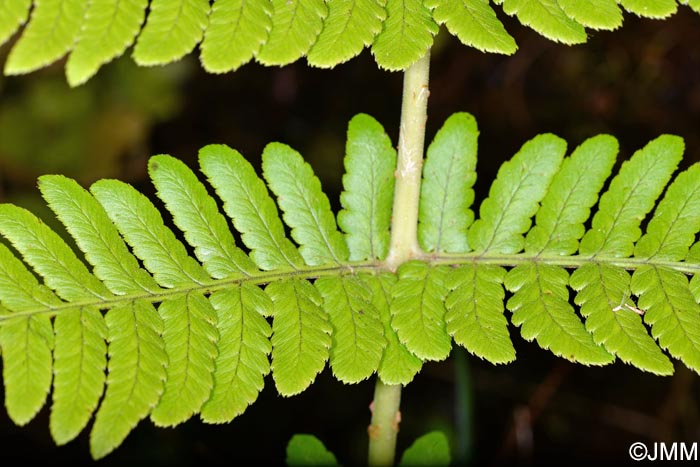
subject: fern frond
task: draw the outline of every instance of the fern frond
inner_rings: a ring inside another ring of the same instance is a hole
[[[50,64],[70,52],[66,65],[66,77],[71,86],[82,84],[107,63],[135,44],[133,58],[140,65],[161,65],[177,60],[189,53],[201,42],[200,62],[205,70],[213,74],[235,70],[253,59],[268,66],[285,66],[305,56],[311,66],[330,68],[352,59],[368,46],[380,67],[390,70],[404,70],[425,54],[442,24],[465,45],[487,52],[514,54],[517,45],[487,0],[264,0],[257,1],[245,0],[155,0],[149,4],[146,0],[1,0],[0,5],[0,46],[26,21],[31,9],[31,17],[19,40],[11,49],[4,74],[27,73]],[[676,12],[678,2],[700,13],[700,1],[692,0],[493,0],[507,13],[551,40],[570,45],[587,41],[586,28],[609,30],[618,28],[623,22],[623,10],[644,17],[665,18]]]
[[[210,9],[209,0],[151,0],[149,7],[150,12],[143,30],[138,37],[133,54],[134,60],[140,65],[155,65],[168,63],[178,59],[192,51],[201,40],[208,22],[208,17]]]
[[[86,6],[85,0],[34,0],[30,21],[16,44],[9,53],[4,70],[5,75],[25,74],[46,66],[62,57],[71,49],[83,23]],[[20,11],[13,8],[10,12],[15,18],[24,16]]]
[[[162,209],[130,185],[116,180],[99,180],[87,190],[60,174],[40,177],[39,190],[81,252],[30,212],[10,204],[0,205],[0,233],[10,245],[0,244],[0,340],[7,409],[13,422],[27,424],[43,406],[53,383],[50,429],[57,444],[73,440],[96,414],[90,435],[90,450],[97,459],[114,450],[144,417],[161,426],[173,426],[198,414],[207,423],[229,422],[256,400],[270,372],[280,395],[290,396],[304,391],[328,363],[337,380],[355,384],[376,374],[387,384],[408,384],[426,361],[446,359],[454,342],[491,363],[508,363],[516,358],[507,317],[527,339],[563,358],[590,365],[604,365],[616,359],[662,376],[673,372],[673,357],[700,374],[700,241],[700,166],[693,166],[671,180],[685,148],[681,138],[664,134],[634,153],[599,195],[614,166],[618,143],[608,134],[587,139],[567,157],[565,140],[551,134],[537,135],[501,166],[475,221],[472,211],[478,129],[472,116],[460,113],[449,118],[429,145],[423,171],[417,230],[421,249],[394,271],[386,264],[396,153],[380,124],[366,114],[355,117],[349,126],[338,229],[330,204],[310,166],[290,147],[274,142],[264,150],[262,179],[240,153],[221,145],[207,146],[200,151],[200,167],[213,193],[188,166],[168,155],[152,156],[148,168]],[[504,307],[505,289],[513,293]]]
[[[206,29],[201,47],[201,62],[205,70],[214,73],[222,73],[234,70],[251,60],[265,42],[272,26],[271,17],[272,11],[270,1],[224,0],[218,0],[213,4],[209,19],[209,25]]]
[[[307,53],[316,41],[323,27],[323,22],[328,13],[328,8],[323,0],[296,0],[291,2],[286,0],[272,0],[272,25],[267,40],[255,56],[260,63],[267,65],[283,65],[295,61]]]

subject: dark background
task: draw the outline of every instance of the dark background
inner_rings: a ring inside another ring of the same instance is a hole
[[[124,179],[151,194],[145,163],[150,154],[170,153],[194,167],[198,148],[210,143],[227,143],[257,163],[266,143],[279,140],[299,150],[313,166],[332,202],[337,209],[347,122],[358,112],[370,113],[383,124],[393,141],[397,141],[402,75],[379,70],[367,50],[360,56],[332,70],[311,69],[302,61],[279,69],[250,64],[231,74],[209,76],[198,66],[195,55],[165,68],[139,69],[127,58],[106,66],[88,85],[72,90],[64,83],[62,63],[21,78],[0,78],[0,199],[27,206],[51,220],[36,192],[36,176],[52,172],[66,173],[86,185],[101,177]],[[623,28],[613,32],[591,32],[588,44],[570,47],[550,42],[506,17],[502,18],[520,47],[513,57],[484,54],[464,46],[442,30],[433,49],[427,137],[429,141],[449,114],[465,110],[475,115],[480,128],[477,203],[484,198],[500,164],[512,156],[524,142],[540,132],[552,132],[568,140],[571,149],[588,137],[607,132],[620,139],[620,161],[663,132],[680,135],[687,141],[684,166],[700,160],[700,17],[683,6],[671,20],[657,21],[626,15]],[[699,377],[678,363],[673,377],[656,377],[619,362],[602,368],[588,368],[561,360],[520,337],[517,328],[510,326],[519,359],[513,364],[497,367],[456,349],[446,362],[428,364],[403,392],[399,453],[419,435],[437,428],[448,433],[456,460],[470,459],[473,465],[623,464],[629,462],[627,450],[632,442],[700,441]],[[327,369],[307,391],[289,399],[277,395],[270,377],[257,402],[230,424],[209,427],[194,419],[174,429],[158,429],[145,419],[118,450],[96,465],[193,465],[282,464],[285,445],[294,432],[313,433],[323,440],[345,466],[364,463],[373,380],[349,387],[334,380]],[[68,446],[56,447],[48,434],[48,405],[27,427],[17,428],[0,409],[0,465],[37,462],[64,465],[89,464],[88,430]]]

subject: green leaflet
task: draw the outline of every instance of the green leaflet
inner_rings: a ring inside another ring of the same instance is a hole
[[[622,12],[617,4],[616,0],[557,0],[558,4],[567,15],[575,21],[587,27],[598,29],[610,30],[618,28],[622,25],[623,17]]]
[[[32,3],[31,0],[0,0],[0,45],[6,42],[22,24],[24,24],[29,14],[29,10]]]
[[[393,71],[405,69],[416,61],[426,53],[433,43],[433,37],[439,29],[429,10],[424,6],[422,0],[386,0],[387,18],[384,22],[383,29],[372,44],[371,50],[379,67]]]
[[[289,441],[286,451],[286,465],[293,467],[322,466],[330,467],[339,465],[333,453],[328,450],[319,439],[312,435],[302,434],[295,434]]]
[[[14,247],[22,254],[24,260],[38,273],[43,277],[47,285],[56,291],[59,296],[68,300],[75,300],[95,298],[103,299],[111,295],[107,289],[96,277],[91,274],[69,246],[54,232],[39,219],[28,211],[10,204],[2,204],[0,208],[0,233],[11,242]]]
[[[677,176],[674,181],[669,187],[663,199],[655,210],[655,215],[649,223],[645,235],[635,244],[634,257],[650,257],[675,261],[680,261],[684,258],[695,239],[696,234],[700,229],[700,216],[697,215],[700,210],[700,165],[693,165],[692,167]]]
[[[572,155],[564,160],[560,169],[554,177],[537,213],[535,226],[528,232],[525,242],[525,250],[529,253],[545,252],[562,255],[571,255],[577,251],[579,239],[584,235],[585,229],[583,224],[589,218],[590,210],[597,201],[600,192],[606,179],[610,174],[618,149],[618,143],[612,136],[600,135],[589,139],[576,148]]]
[[[382,23],[386,17],[386,11],[384,7],[385,0],[336,0],[327,3],[328,9],[328,15],[324,21],[323,28],[316,42],[308,53],[307,60],[310,65],[325,68],[329,68],[346,61],[359,54],[365,46],[371,45],[375,37],[382,30]]]
[[[516,15],[521,23],[530,27],[547,38],[551,40],[568,44],[576,44],[585,42],[587,38],[586,32],[583,26],[567,16],[556,0],[503,0],[503,11],[510,15]]]
[[[158,310],[163,320],[163,339],[168,357],[166,372],[165,390],[158,404],[151,413],[151,420],[158,426],[173,426],[188,420],[209,398],[213,385],[214,362],[217,355],[217,344],[219,337],[216,325],[216,312],[205,296],[197,294],[188,294],[180,298],[163,302]]]
[[[149,7],[149,13],[146,24],[138,38],[133,53],[134,60],[140,65],[156,65],[168,63],[178,59],[192,51],[202,38],[204,30],[207,25],[210,8],[208,0],[151,0]]]
[[[387,341],[377,372],[382,381],[387,384],[400,384],[405,385],[412,381],[417,372],[421,369],[422,361],[412,353],[400,342],[396,332],[391,326],[391,315],[390,311],[391,295],[391,290],[396,282],[396,275],[389,273],[383,273],[375,276],[365,277],[365,281],[372,291],[372,303],[379,312],[384,329],[384,335]]]
[[[261,63],[267,65],[285,65],[295,61],[307,53],[311,47],[316,41],[323,27],[323,21],[329,12],[324,0],[272,0],[273,9],[272,18],[272,25],[268,39],[257,54],[256,59]]]
[[[268,356],[271,351],[270,337],[272,329],[262,315],[270,314],[273,306],[270,298],[257,287],[246,284],[237,288],[214,293],[210,300],[217,313],[217,326],[220,337],[214,375],[214,385],[211,396],[203,406],[201,412],[202,420],[208,423],[226,423],[242,413],[247,407],[255,401],[264,384],[264,377],[271,371]]]
[[[515,325],[521,326],[521,333],[526,340],[536,339],[540,346],[565,359],[589,365],[604,365],[612,362],[614,358],[594,342],[591,336],[585,329],[568,302],[569,294],[567,287],[569,276],[565,269],[554,266],[531,264],[517,266],[507,273],[504,282],[506,288],[514,294],[507,302],[507,308],[514,313],[511,320]]]
[[[581,255],[594,255],[605,254],[626,257],[632,254],[635,241],[641,236],[640,223],[653,206],[680,161],[685,145],[680,137],[663,135],[647,144],[643,149],[637,151],[630,160],[624,162],[617,176],[611,181],[609,189],[599,200],[598,209],[592,221],[592,228],[586,233],[581,241],[579,251]]]
[[[638,304],[639,308],[646,311],[644,315],[644,321],[651,326],[652,335],[657,339],[660,345],[675,357],[683,361],[689,367],[700,373],[700,306],[695,300],[689,288],[687,277],[682,273],[662,267],[648,266],[642,266],[633,273],[631,285],[633,293],[639,297]]]
[[[415,440],[406,450],[403,454],[399,463],[399,467],[428,466],[450,466],[451,458],[449,444],[446,436],[441,432],[437,431],[433,431],[422,436]]]
[[[604,346],[607,351],[614,354],[623,361],[644,370],[661,375],[673,374],[673,365],[658,347],[649,334],[635,305],[630,296],[630,284],[631,278],[628,272],[621,268],[607,265],[585,264],[572,274],[570,280],[571,287],[578,292],[575,298],[575,303],[580,306],[581,313],[586,319],[585,326],[587,331],[591,333],[595,342]]]
[[[209,25],[206,29],[201,47],[201,64],[208,72],[221,73],[232,71],[251,60],[268,38],[268,33],[272,26],[271,16],[272,10],[270,1],[240,0],[216,0],[213,5],[209,19]]]
[[[313,172],[309,164],[304,161],[301,155],[288,146],[278,143],[271,143],[266,146],[262,156],[263,173],[271,189],[277,197],[279,205],[283,212],[284,221],[291,229],[291,236],[300,246],[299,251],[307,265],[318,265],[332,263],[340,263],[348,259],[348,251],[342,235],[337,229],[335,220],[328,199],[321,189],[320,182]]]
[[[224,203],[224,210],[240,233],[244,243],[251,251],[250,257],[262,270],[268,270],[291,266],[295,268],[304,264],[301,256],[294,246],[284,235],[284,228],[279,218],[276,206],[270,197],[264,184],[257,176],[251,165],[236,151],[222,145],[210,145],[200,150],[200,164],[202,170]]]
[[[108,329],[108,366],[107,387],[104,398],[96,415],[90,437],[90,450],[93,458],[98,459],[104,457],[121,444],[128,434],[138,422],[147,416],[158,401],[162,393],[166,367],[168,360],[161,334],[163,330],[163,322],[151,304],[143,301],[133,301],[129,305],[114,308],[107,312],[105,319]]]
[[[77,86],[84,83],[97,72],[102,65],[123,54],[127,47],[131,45],[139,31],[145,17],[145,11],[148,4],[148,0],[92,0],[88,4],[83,25],[76,39],[75,45],[67,61],[65,70],[68,83],[72,86]]]
[[[342,277],[323,277],[316,280],[315,285],[323,298],[324,306],[332,326],[332,344],[330,352],[330,363],[334,376],[339,380],[346,383],[356,383],[370,377],[378,368],[386,342],[383,333],[383,328],[378,311],[371,302],[372,298],[371,289],[359,278],[352,275]]]
[[[474,198],[472,187],[476,179],[475,171],[478,130],[474,117],[465,113],[457,113],[448,118],[428,148],[423,171],[423,180],[421,186],[418,233],[418,240],[423,250],[429,252],[468,253],[467,230],[475,218],[470,208]]]
[[[31,421],[44,404],[50,388],[52,376],[52,358],[51,353],[54,343],[54,335],[50,319],[45,316],[33,316],[25,318],[20,318],[4,323],[0,330],[0,348],[2,348],[3,368],[3,379],[5,387],[5,405],[9,416],[13,422],[19,425],[24,425]]]
[[[58,445],[64,444],[75,438],[88,423],[94,412],[103,393],[105,380],[107,328],[102,315],[97,308],[69,310],[57,316],[54,322],[55,339],[53,404],[51,408],[50,427],[52,437]]]
[[[371,117],[365,114],[358,114],[349,122],[346,148],[345,167],[346,172],[343,178],[343,191],[340,198],[343,208],[338,215],[338,224],[346,234],[345,238],[348,248],[350,261],[384,259],[388,252],[390,237],[389,233],[395,180],[393,173],[396,165],[396,151],[381,125]]]
[[[522,234],[530,228],[532,216],[536,213],[539,202],[545,194],[552,177],[557,170],[566,150],[566,142],[552,134],[542,134],[527,142],[511,160],[503,164],[499,170],[497,178],[492,185],[487,199],[483,201],[480,207],[480,218],[469,228],[468,237],[470,246],[478,252],[485,251],[508,254],[521,251],[524,244]]]
[[[688,6],[696,12],[700,13],[700,0],[679,0],[679,3]]]
[[[136,259],[128,250],[124,242],[102,207],[93,196],[71,179],[58,175],[47,175],[39,178],[39,187],[45,200],[85,254],[86,259],[94,266],[94,273],[114,294],[123,294],[136,291],[156,292],[159,288],[155,281],[147,272],[140,268]]]
[[[490,6],[488,0],[425,0],[425,6],[433,9],[432,16],[438,23],[446,25],[448,30],[459,38],[464,44],[485,52],[503,53],[509,55],[515,53],[517,46],[514,39],[505,29]]]
[[[675,0],[618,0],[624,9],[641,17],[658,18],[665,18],[675,13],[677,9],[677,4]]]
[[[486,265],[478,267],[468,264],[449,271],[446,279],[450,292],[445,302],[447,311],[445,318],[447,332],[454,338],[455,342],[464,347],[473,354],[492,363],[508,363],[515,360],[515,351],[509,335],[507,320],[504,315],[503,302],[505,295],[502,284],[506,272],[504,268]]]
[[[83,0],[35,0],[30,21],[16,44],[12,49],[5,64],[4,73],[8,75],[15,75],[27,73],[46,66],[60,58],[70,50],[82,25],[87,2]]]
[[[272,372],[278,392],[284,396],[291,396],[299,393],[306,389],[324,367],[329,355],[331,340],[330,334],[332,329],[324,311],[321,307],[322,298],[317,290],[305,280],[290,280],[271,283],[265,290],[274,302],[274,313],[272,342]]]
[[[444,360],[449,355],[451,348],[451,339],[445,328],[445,306],[444,301],[448,291],[445,281],[447,270],[442,267],[431,267],[421,261],[409,261],[398,268],[398,282],[392,287],[392,299],[390,307],[392,316],[392,326],[396,332],[401,343],[405,345],[408,350],[423,360]]]
[[[205,187],[185,164],[170,156],[160,155],[152,157],[149,161],[149,173],[157,190],[157,195],[164,201],[166,206],[172,214],[175,224],[183,231],[187,242],[195,247],[194,252],[197,258],[213,278],[223,278],[234,276],[248,275],[258,269],[244,252],[235,246],[235,242],[225,218],[219,212],[215,202],[207,192]]]
[[[164,224],[161,215],[148,199],[128,184],[115,180],[101,180],[92,185],[91,190],[93,194],[102,205],[110,218],[116,225],[137,256],[141,259],[148,270],[153,272],[153,276],[160,285],[168,287],[206,282],[209,278],[201,266],[187,254],[184,246]]]

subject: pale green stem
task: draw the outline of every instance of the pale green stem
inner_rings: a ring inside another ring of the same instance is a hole
[[[402,263],[422,254],[417,239],[418,211],[422,170],[427,109],[430,49],[425,55],[404,72],[403,94],[399,140],[397,167],[395,173],[396,180],[392,216],[390,249],[384,265],[393,272]],[[373,466],[390,466],[394,464],[396,449],[396,441],[401,417],[399,409],[401,394],[401,385],[387,385],[377,378],[372,409],[372,418],[369,430],[369,452],[368,465]]]

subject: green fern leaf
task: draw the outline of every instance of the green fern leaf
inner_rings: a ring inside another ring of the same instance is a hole
[[[433,18],[440,24],[445,24],[450,32],[461,40],[465,45],[473,47],[481,51],[499,53],[511,55],[518,49],[515,41],[499,20],[487,0],[425,0],[425,6],[432,9]]]
[[[87,270],[86,266],[79,260],[72,249],[53,231],[29,211],[10,204],[0,205],[0,231],[22,255],[25,261],[39,274],[45,279],[45,283],[61,297],[67,300],[94,299],[103,299],[111,295],[105,286]]]
[[[143,301],[134,301],[127,305],[113,308],[105,315],[109,338],[107,390],[96,416],[90,436],[90,450],[93,458],[98,459],[104,457],[121,444],[137,423],[149,414],[158,401],[163,391],[168,359],[161,335],[163,331],[163,321],[151,304]]]
[[[630,297],[630,274],[622,268],[602,264],[585,264],[571,274],[570,283],[571,287],[578,292],[575,298],[575,303],[580,306],[581,313],[586,319],[585,326],[587,331],[591,333],[595,342],[604,346],[607,351],[614,354],[623,361],[646,371],[662,375],[673,374],[673,366],[669,359],[664,355],[649,334],[637,312],[637,308]]]
[[[396,164],[396,152],[382,126],[371,117],[365,114],[358,114],[349,122],[345,162],[346,173],[343,177],[343,192],[340,198],[343,208],[338,215],[338,224],[346,234],[345,238],[349,251],[350,261],[382,259],[386,257],[389,248],[391,215],[395,179],[393,174]]]
[[[213,374],[219,336],[216,326],[216,312],[206,297],[198,294],[188,294],[184,297],[163,302],[158,310],[164,322],[163,339],[168,359],[166,374],[165,390],[158,404],[151,413],[151,420],[158,426],[173,426],[185,421],[198,411],[210,396],[213,385]]]
[[[146,66],[164,64],[179,59],[193,50],[202,38],[204,30],[208,23],[208,16],[210,9],[209,0],[151,0],[149,7],[149,14],[145,25],[138,38],[133,54],[134,60],[140,65]]]
[[[252,59],[266,41],[272,25],[271,17],[272,11],[270,1],[226,0],[217,0],[213,5],[208,24],[201,47],[201,63],[205,70],[212,73],[223,73],[235,70]]]
[[[264,184],[257,176],[251,165],[236,151],[222,145],[210,145],[200,150],[200,162],[201,168],[224,203],[224,210],[231,219],[236,229],[240,232],[243,243],[251,250],[250,257],[262,270],[270,270],[282,267],[298,267],[303,265],[303,260],[295,247],[284,235],[284,228],[278,216],[277,208],[270,197]]]
[[[428,465],[438,467],[445,467],[449,466],[451,462],[450,450],[447,437],[441,431],[433,431],[422,436],[415,440],[404,452],[398,465],[400,467],[404,467],[423,466]]]
[[[634,294],[638,296],[638,305],[640,309],[645,310],[644,317],[645,322],[652,327],[652,335],[658,340],[659,344],[673,356],[682,360],[689,367],[700,373],[700,306],[694,299],[688,285],[688,279],[683,273],[662,267],[648,266],[643,266],[636,270],[632,277],[631,287]]]
[[[92,416],[103,393],[105,381],[107,328],[102,315],[97,308],[64,311],[56,317],[54,324],[55,335],[53,404],[51,409],[50,426],[52,437],[58,445],[66,444],[77,436],[87,424]]]
[[[94,273],[113,293],[121,295],[131,292],[157,292],[159,288],[155,281],[147,272],[140,268],[136,259],[128,250],[117,230],[98,201],[73,180],[59,175],[47,175],[39,178],[39,187],[45,200],[85,254],[86,259],[94,266]]]
[[[3,361],[3,378],[5,389],[5,405],[11,419],[18,425],[23,425],[31,421],[44,404],[51,385],[52,373],[52,357],[51,352],[54,346],[54,334],[51,322],[48,316],[37,315],[10,319],[0,325],[0,345]],[[62,302],[46,287],[38,283],[36,279],[14,255],[4,245],[0,244],[0,303],[14,312],[30,310],[46,304],[55,306]]]
[[[598,211],[593,218],[592,227],[584,236],[581,242],[579,251],[581,255],[597,255],[602,254],[627,257],[633,253],[633,244],[641,237],[640,222],[650,211],[681,159],[684,147],[682,139],[674,136],[664,135],[650,142],[642,149],[636,152],[631,159],[623,164],[618,174],[611,182],[608,191],[600,198]]]
[[[397,271],[399,279],[392,289],[392,301],[390,306],[392,317],[392,326],[396,332],[402,344],[410,351],[423,360],[444,360],[449,355],[451,348],[451,339],[445,329],[445,308],[444,301],[448,291],[445,281],[447,270],[441,267],[432,267],[420,261],[410,261],[401,265]]]
[[[18,425],[24,425],[31,421],[44,404],[50,388],[52,376],[52,359],[51,352],[54,342],[54,337],[51,322],[48,317],[40,316],[26,317],[4,323],[0,330],[0,345],[2,349],[3,365],[3,379],[5,387],[5,405],[12,421]]]
[[[563,269],[555,266],[541,265],[531,263],[517,266],[508,272],[504,281],[506,288],[514,294],[507,303],[507,308],[513,312],[512,323],[521,327],[521,335],[528,340],[536,339],[539,345],[568,360],[590,365],[604,365],[612,362],[615,358],[594,342],[592,336],[588,333],[568,302],[569,294],[567,287],[570,275]]]
[[[0,0],[0,45],[4,44],[17,30],[22,25],[25,23],[29,15],[29,11],[32,4],[32,0]]]
[[[585,42],[587,38],[586,31],[582,25],[567,16],[556,0],[503,0],[503,11],[510,15],[516,15],[521,23],[530,27],[548,39],[567,44],[576,44]]]
[[[330,68],[347,61],[360,53],[365,46],[371,45],[375,37],[382,30],[382,23],[386,17],[386,11],[384,7],[385,0],[336,0],[328,3],[328,16],[324,22],[323,29],[316,42],[308,53],[307,60],[310,65],[325,68]]]
[[[237,248],[225,218],[219,213],[216,203],[207,192],[204,186],[184,163],[170,156],[160,155],[149,158],[149,173],[157,190],[157,194],[163,201],[173,216],[175,224],[183,231],[186,241],[195,248],[194,253],[210,275],[215,278],[237,277],[250,274],[257,270],[254,264],[243,251]]]
[[[338,264],[348,259],[348,250],[342,235],[337,229],[335,219],[331,210],[329,201],[321,189],[320,182],[309,165],[299,154],[288,146],[278,143],[271,143],[266,146],[262,156],[263,173],[271,189],[277,197],[279,205],[283,212],[284,221],[291,229],[291,236],[300,246],[299,250],[307,265],[316,265],[332,263]]]
[[[474,117],[465,113],[457,113],[448,118],[428,148],[426,160],[424,165],[419,208],[418,240],[423,250],[429,252],[468,253],[467,231],[474,219],[474,215],[470,208],[474,198],[472,187],[476,179],[475,171],[478,130]]]
[[[325,313],[321,307],[323,299],[315,288],[305,280],[290,280],[283,282],[274,282],[267,286],[266,291],[274,302],[274,313],[272,342],[272,372],[278,392],[284,396],[296,395],[306,389],[324,367],[329,355],[331,340],[330,334],[332,329]]]
[[[206,282],[211,279],[199,264],[187,254],[184,246],[164,224],[160,213],[146,197],[127,184],[116,180],[101,180],[92,185],[91,190],[131,247],[159,284],[168,288],[180,285],[191,285]]]
[[[312,466],[327,467],[334,467],[339,465],[333,453],[328,450],[319,439],[312,435],[300,434],[295,434],[288,443],[286,451],[286,465],[290,467],[308,467]]]
[[[59,59],[71,49],[83,23],[87,3],[83,0],[34,0],[34,6],[29,23],[23,32],[20,38],[10,52],[6,62],[4,71],[6,75],[15,75],[28,73],[43,67]]]
[[[695,235],[700,231],[700,218],[697,214],[700,210],[700,165],[695,165],[677,176],[674,181],[668,188],[666,194],[656,209],[655,214],[649,223],[645,234],[635,245],[634,256],[661,260],[678,261],[684,259],[695,239]]]
[[[534,254],[544,252],[561,255],[570,255],[578,251],[578,242],[585,232],[584,223],[589,217],[591,209],[596,202],[605,181],[610,174],[618,151],[618,143],[612,136],[600,135],[587,140],[578,147],[569,158],[564,159],[561,168],[554,177],[536,217],[536,224],[528,233],[525,243],[525,251]]]
[[[84,83],[97,72],[102,65],[123,54],[127,47],[131,45],[139,32],[145,16],[145,10],[148,5],[148,0],[129,0],[125,1],[109,0],[94,0],[88,3],[83,26],[79,33],[74,47],[67,61],[65,70],[68,83],[72,86],[77,86]]]
[[[422,366],[422,361],[408,350],[400,341],[395,331],[391,325],[390,305],[391,301],[391,291],[397,280],[396,275],[389,273],[382,273],[375,276],[363,278],[372,291],[372,303],[379,312],[384,329],[384,335],[387,342],[377,372],[382,381],[387,384],[409,384]]]
[[[379,67],[393,71],[405,69],[424,55],[433,43],[433,37],[439,29],[430,12],[423,4],[422,0],[386,0],[387,19],[383,22],[383,30],[376,38],[372,45],[371,50]]]
[[[523,233],[530,228],[532,216],[536,213],[539,203],[546,191],[552,176],[556,173],[566,150],[566,142],[552,134],[542,134],[527,142],[511,160],[502,165],[490,189],[489,196],[480,206],[480,219],[474,222],[468,232],[468,237],[471,247],[478,252],[485,251],[500,253],[515,253],[521,251],[524,245]]]
[[[328,13],[328,8],[323,0],[272,0],[273,7],[272,20],[272,27],[269,33],[269,37],[256,56],[258,61],[266,65],[285,65],[295,61],[307,53],[316,41],[323,27],[323,22]]]
[[[675,0],[618,0],[624,9],[639,16],[659,19],[669,17],[677,11],[677,4]]]
[[[581,25],[595,29],[612,30],[622,26],[623,17],[622,12],[615,0],[557,0],[558,4],[566,14],[568,16]]]
[[[508,324],[503,312],[503,301],[505,295],[502,284],[506,272],[504,268],[487,265],[477,267],[470,265],[465,265],[448,272],[447,283],[451,291],[446,300],[445,304],[447,311],[445,318],[447,331],[457,343],[475,355],[492,363],[508,363],[515,360],[515,351],[508,332]]]
[[[344,277],[323,277],[316,280],[315,285],[323,297],[324,305],[333,328],[330,355],[330,363],[334,376],[339,380],[346,383],[356,383],[370,377],[378,368],[386,342],[383,335],[383,328],[378,311],[371,302],[371,290],[360,278],[352,276]]]
[[[202,420],[208,423],[226,423],[242,413],[247,407],[255,401],[264,384],[264,377],[271,371],[268,356],[271,351],[270,337],[272,329],[263,316],[271,313],[273,305],[271,299],[257,287],[246,284],[240,287],[216,292],[209,298],[217,313],[218,328],[220,336],[214,376],[214,386],[211,396],[201,409]]]

